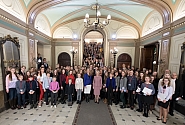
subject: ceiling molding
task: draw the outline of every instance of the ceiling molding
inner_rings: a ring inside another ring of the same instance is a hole
[[[126,24],[135,28],[138,32],[139,36],[140,36],[142,30],[141,27],[138,27],[134,24],[125,20],[124,20],[114,17],[113,16],[111,20],[113,20]],[[84,16],[76,18],[75,18],[62,23],[61,23],[58,25],[52,28],[51,33],[53,34],[56,29],[64,25],[75,21],[82,20],[84,19]],[[106,18],[104,19],[108,18],[105,16],[101,16],[101,18]],[[92,18],[95,18],[95,16],[92,16]]]
[[[140,3],[148,6],[156,10],[161,14],[163,18],[163,22],[164,24],[171,23],[172,21],[172,19],[173,15],[172,10],[169,5],[165,2],[160,0],[131,0],[131,1]]]
[[[148,0],[131,0],[131,1],[143,4],[147,6],[155,9],[156,10],[162,15],[164,24],[171,22],[172,18],[172,14],[171,9],[164,1]],[[35,20],[36,16],[42,11],[52,6],[65,2],[72,1],[70,0],[56,0],[58,1],[50,0],[43,0],[45,1],[41,1],[34,5],[29,11],[27,18],[27,23],[31,23],[32,24]]]

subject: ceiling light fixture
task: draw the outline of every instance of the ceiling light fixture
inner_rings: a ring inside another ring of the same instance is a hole
[[[98,4],[97,0],[96,0],[96,4],[92,6],[92,10],[93,8],[96,12],[96,18],[94,22],[92,24],[90,21],[88,12],[85,16],[84,22],[84,26],[87,28],[88,28],[92,26],[94,26],[96,30],[98,27],[99,27],[103,29],[104,27],[108,25],[111,18],[111,15],[108,15],[106,20],[105,20],[102,22],[100,22],[100,19],[99,19],[101,15],[100,11],[97,10],[101,7],[98,5]]]

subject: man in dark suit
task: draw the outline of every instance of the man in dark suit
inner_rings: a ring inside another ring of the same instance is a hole
[[[41,65],[44,65],[45,72],[47,70],[49,66],[48,65],[46,61],[46,58],[43,58],[43,64]]]
[[[183,86],[181,80],[177,79],[177,75],[178,74],[174,73],[173,72],[172,77],[175,81],[175,91],[172,97],[172,100],[170,102],[169,114],[172,116],[174,116],[173,111],[175,106],[175,102],[181,99],[183,95]]]
[[[24,77],[26,77],[26,71],[25,73],[26,67],[24,66],[22,66],[18,74],[23,76],[23,80],[28,80]]]
[[[37,61],[38,68],[39,70],[42,64],[42,58],[39,52],[38,54]]]

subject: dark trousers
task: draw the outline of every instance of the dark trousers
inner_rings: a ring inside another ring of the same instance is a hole
[[[108,87],[107,96],[108,104],[112,104],[113,91],[114,90],[110,87],[109,89]]]
[[[34,94],[29,94],[29,103],[32,104],[36,104],[36,92],[32,93]]]
[[[86,102],[89,102],[90,100],[90,94],[85,94]]]
[[[16,88],[9,88],[9,101],[10,107],[16,107],[17,101],[17,93]]]
[[[150,108],[150,104],[144,103],[144,113],[148,115],[148,112]]]
[[[118,90],[119,91],[115,91],[114,94],[115,97],[114,98],[115,103],[119,103],[120,97],[119,99],[120,95],[120,91]]]
[[[57,100],[58,96],[58,93],[55,93],[51,92],[51,105],[56,105]]]
[[[134,105],[134,97],[133,90],[128,90],[128,97],[129,105],[133,107]]]
[[[138,105],[140,110],[143,110],[143,104],[142,99],[142,95],[138,94],[137,93]]]
[[[176,98],[172,96],[172,100],[170,100],[170,102],[169,113],[172,113],[172,115],[175,107]]]
[[[68,102],[72,102],[72,94],[68,94]]]
[[[45,102],[48,103],[48,99],[50,91],[49,89],[46,89],[46,93],[45,91],[44,94]]]
[[[12,100],[16,98],[17,97],[17,93],[16,88],[9,88],[9,99]]]
[[[18,96],[18,105],[21,106],[22,104],[25,105],[25,93],[23,94],[19,94],[21,93],[17,94]]]
[[[120,95],[120,99],[123,104],[124,107],[126,103],[125,100],[125,93],[123,91]]]

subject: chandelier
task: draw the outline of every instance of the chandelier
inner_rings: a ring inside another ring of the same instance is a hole
[[[96,13],[96,17],[95,21],[91,23],[90,19],[89,18],[89,14],[88,13],[85,15],[84,24],[85,27],[88,28],[92,26],[94,26],[96,30],[98,27],[99,27],[103,29],[103,28],[109,24],[109,20],[111,19],[111,15],[108,15],[106,20],[105,20],[102,22],[100,22],[100,19],[99,19],[101,15],[100,11],[97,10],[101,7],[98,5],[98,4],[97,0],[96,0],[96,4],[92,6],[92,9],[94,9]]]

